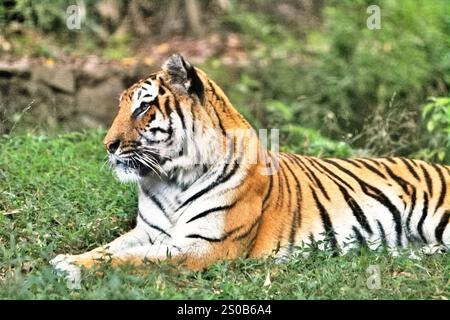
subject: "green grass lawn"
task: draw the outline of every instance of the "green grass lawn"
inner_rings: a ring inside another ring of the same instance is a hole
[[[354,253],[341,257],[333,257],[327,253],[314,253],[309,259],[297,258],[280,265],[271,260],[243,260],[217,263],[204,272],[192,272],[164,263],[150,265],[144,274],[135,274],[127,267],[115,269],[103,265],[102,275],[89,271],[85,272],[81,290],[67,290],[64,280],[54,274],[48,261],[58,253],[80,253],[110,241],[132,227],[137,205],[137,197],[133,186],[120,184],[114,178],[105,163],[105,154],[101,142],[104,133],[91,131],[86,133],[75,133],[53,137],[24,135],[0,138],[0,299],[217,299],[446,299],[450,297],[450,254],[424,257],[419,261],[401,257],[394,258],[385,253],[366,252]],[[366,271],[373,264],[381,270],[381,286],[377,289],[369,289],[366,282],[371,274]],[[270,274],[271,284],[264,286],[266,275]]]

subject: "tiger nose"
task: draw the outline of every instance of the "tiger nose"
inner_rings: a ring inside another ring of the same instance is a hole
[[[113,140],[106,143],[105,145],[108,152],[112,154],[113,153],[115,153],[120,146],[121,142],[118,138],[117,140]]]

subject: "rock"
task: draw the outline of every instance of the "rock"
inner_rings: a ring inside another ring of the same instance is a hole
[[[98,64],[87,62],[89,63],[84,64],[80,70],[75,70],[76,74],[77,82],[82,86],[86,86],[95,85],[103,81],[104,81],[108,78],[115,76],[115,71],[110,66],[103,64]]]
[[[127,87],[128,87],[140,80],[145,79],[153,72],[157,70],[157,68],[153,68],[146,64],[140,63],[139,63],[132,66],[130,66],[129,69],[124,72],[124,82]]]
[[[29,60],[26,58],[21,58],[21,59],[14,61],[0,61],[0,77],[5,77],[7,78],[15,76],[21,77],[25,77],[25,78],[30,76],[30,71]]]
[[[71,95],[66,94],[62,93],[56,93],[54,97],[54,101],[55,113],[54,115],[59,122],[69,122],[73,121],[73,117],[76,113],[76,105],[75,98]]]
[[[124,89],[125,89],[121,80],[117,77],[112,77],[96,86],[92,87],[82,87],[78,92],[76,101],[78,106],[78,113],[84,116],[90,116],[104,124],[109,125],[112,121],[118,110],[118,98]]]
[[[75,92],[75,79],[72,71],[70,68],[62,66],[53,67],[47,66],[37,66],[32,69],[32,81],[39,81],[44,83],[51,87],[64,92],[71,93]]]

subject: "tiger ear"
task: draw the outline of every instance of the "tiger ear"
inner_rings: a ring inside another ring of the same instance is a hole
[[[178,89],[182,92],[190,95],[195,94],[199,99],[202,104],[203,102],[204,92],[204,88],[203,84],[198,75],[194,67],[189,64],[180,54],[173,54],[166,60],[162,67],[162,68],[169,76],[171,85]]]

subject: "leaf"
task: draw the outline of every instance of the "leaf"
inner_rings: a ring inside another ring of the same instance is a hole
[[[434,103],[429,103],[425,105],[423,109],[423,118],[426,118],[431,111],[434,107]]]

